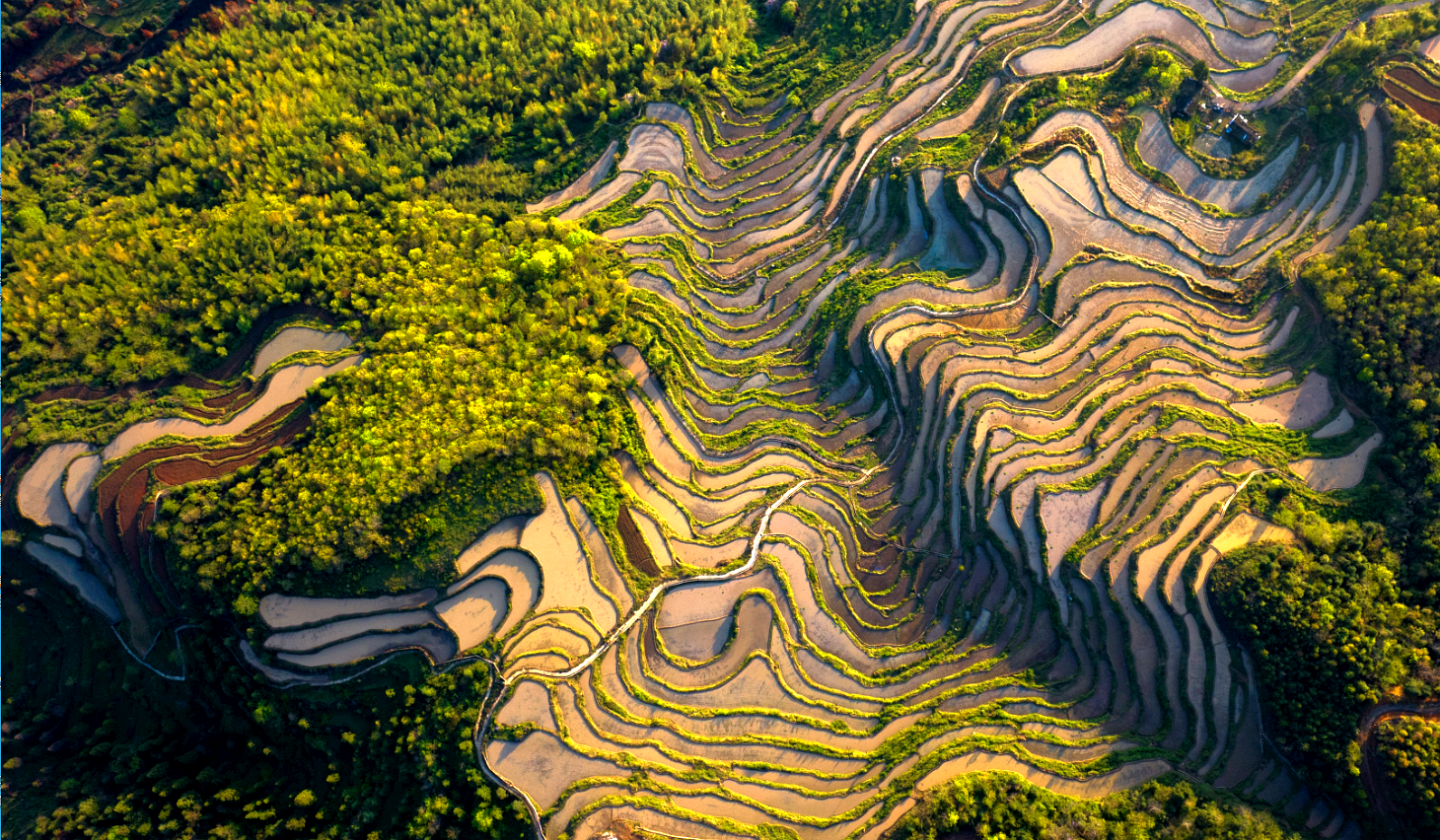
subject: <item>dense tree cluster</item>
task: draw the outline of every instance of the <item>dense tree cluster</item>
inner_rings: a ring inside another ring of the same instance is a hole
[[[785,6],[794,6],[790,12],[790,25],[794,26],[804,39],[829,49],[835,49],[850,45],[859,45],[861,49],[870,48],[882,43],[888,35],[893,35],[907,23],[910,4],[900,0],[811,0],[802,4],[777,3],[781,16],[785,14]]]
[[[135,65],[120,79],[93,79],[86,101],[46,101],[34,109],[27,143],[8,143],[4,160],[5,355],[8,395],[32,391],[41,384],[81,376],[121,383],[211,365],[268,306],[302,300],[330,307],[344,318],[364,318],[348,302],[362,269],[344,253],[379,237],[406,238],[408,212],[398,206],[437,193],[434,214],[460,195],[513,199],[556,182],[590,158],[589,136],[660,90],[723,66],[746,46],[751,10],[742,0],[699,5],[670,0],[636,6],[624,0],[591,0],[541,7],[519,0],[389,2],[321,11],[304,6],[261,2],[244,26],[194,33],[153,60]]]
[[[1440,724],[1420,717],[1403,717],[1381,723],[1378,729],[1379,746],[1386,776],[1387,794],[1398,807],[1395,816],[1417,836],[1440,831]]]
[[[1337,44],[1312,82],[1316,93],[1329,93],[1348,102],[1355,101],[1380,82],[1377,62],[1383,58],[1440,32],[1440,3],[1433,3],[1428,7],[1411,8],[1407,13],[1384,16],[1356,26]],[[1323,96],[1312,102],[1310,115],[1334,113],[1324,108],[1332,99]]]
[[[1298,840],[1298,834],[1282,829],[1271,815],[1242,806],[1205,799],[1184,781],[1168,784],[1160,780],[1092,802],[1050,793],[1008,774],[967,774],[927,796],[899,825],[893,834],[894,840],[927,840],[971,836],[989,840],[1122,840],[1151,837],[1172,840],[1209,840],[1222,837],[1231,840]]]
[[[1396,125],[1403,133],[1395,144],[1388,185],[1365,222],[1334,255],[1311,263],[1304,276],[1314,286],[1338,335],[1342,357],[1388,433],[1389,469],[1405,488],[1405,503],[1395,506],[1400,535],[1407,538],[1402,583],[1433,606],[1440,603],[1440,227],[1440,131],[1399,114]]]
[[[368,14],[311,15],[282,6],[259,6],[256,25],[227,30],[214,37],[189,39],[165,61],[136,71],[133,88],[145,103],[181,108],[168,148],[160,148],[162,166],[174,160],[186,175],[159,186],[202,195],[239,187],[324,194],[342,189],[369,194],[457,160],[470,160],[506,141],[525,146],[541,158],[574,145],[576,133],[624,112],[623,96],[642,97],[666,71],[657,60],[703,73],[725,65],[744,45],[751,10],[738,0],[697,6],[673,0],[642,4],[613,0],[541,5],[513,0],[417,0],[403,4],[389,0]]]
[[[218,487],[198,487],[168,501],[175,526],[167,535],[204,582],[223,580],[228,600],[265,582],[274,565],[329,568],[351,559],[421,548],[423,566],[483,525],[434,493],[442,479],[463,487],[483,476],[506,490],[475,506],[497,515],[531,507],[515,473],[487,469],[502,458],[533,468],[571,469],[613,446],[620,426],[605,351],[628,335],[625,288],[611,250],[572,227],[493,222],[483,210],[506,216],[558,176],[562,158],[589,159],[584,137],[677,80],[726,65],[748,43],[749,6],[737,0],[697,7],[675,0],[634,8],[622,0],[597,0],[543,8],[516,0],[480,3],[425,0],[326,9],[261,2],[241,26],[194,34],[119,77],[90,79],[75,102],[45,101],[35,110],[27,141],[8,143],[4,160],[5,370],[8,402],[77,378],[119,384],[209,367],[228,353],[268,308],[297,302],[323,307],[363,343],[368,359],[312,394],[317,416],[304,445]],[[51,424],[74,430],[95,416],[78,408]]]
[[[1385,511],[1362,505],[1385,522],[1335,527],[1289,500],[1266,515],[1299,531],[1307,548],[1252,547],[1228,556],[1211,580],[1224,612],[1257,656],[1264,691],[1278,727],[1276,743],[1298,760],[1316,788],[1361,803],[1361,746],[1356,737],[1362,709],[1403,696],[1434,696],[1438,675],[1433,660],[1440,657],[1433,610],[1440,604],[1440,375],[1440,151],[1440,132],[1395,110],[1395,141],[1387,166],[1389,180],[1366,220],[1337,252],[1308,263],[1303,276],[1316,293],[1337,336],[1340,359],[1387,438],[1386,474],[1397,481],[1384,489]],[[1422,8],[1354,28],[1338,46],[1305,89],[1310,125],[1321,139],[1340,139],[1354,134],[1352,111],[1378,80],[1383,57],[1437,31],[1437,10]],[[1382,729],[1383,750],[1405,758],[1406,766],[1388,764],[1388,772],[1401,772],[1387,791],[1410,819],[1436,814],[1433,795],[1425,799],[1420,775],[1403,775],[1425,765],[1422,752],[1386,735]]]
[[[5,722],[3,800],[7,838],[162,838],[236,840],[270,838],[386,838],[522,837],[529,827],[515,801],[488,784],[477,769],[470,735],[490,682],[485,664],[477,662],[434,675],[414,655],[392,662],[373,679],[324,688],[284,691],[261,683],[233,654],[233,631],[224,621],[184,632],[185,682],[166,681],[130,660],[103,626],[68,596],[37,590],[47,574],[7,553],[3,602],[8,630],[23,621],[31,631],[4,633]],[[173,649],[166,669],[180,671]]]
[[[275,566],[306,564],[323,569],[379,551],[395,553],[386,525],[395,506],[430,490],[465,464],[519,459],[527,463],[571,465],[589,461],[616,447],[623,420],[607,350],[635,330],[625,315],[629,293],[610,250],[589,233],[564,222],[515,221],[497,230],[483,220],[421,208],[410,219],[411,230],[429,243],[404,253],[388,245],[373,249],[383,269],[359,279],[351,302],[380,333],[373,343],[373,358],[328,380],[318,391],[319,406],[306,445],[285,453],[231,486],[223,502],[204,511],[185,501],[177,502],[180,523],[201,522],[172,531],[184,557],[199,564],[201,577],[221,577],[254,589]]]
[[[1228,623],[1254,654],[1267,709],[1274,713],[1276,747],[1302,757],[1312,785],[1359,807],[1367,800],[1360,784],[1360,747],[1356,739],[1361,711],[1398,687],[1423,697],[1434,692],[1434,684],[1415,676],[1429,662],[1437,628],[1433,612],[1404,605],[1396,579],[1400,561],[1386,543],[1383,529],[1373,523],[1324,526],[1312,521],[1312,532],[1322,544],[1308,547],[1263,542],[1229,553],[1210,575],[1211,588]]]

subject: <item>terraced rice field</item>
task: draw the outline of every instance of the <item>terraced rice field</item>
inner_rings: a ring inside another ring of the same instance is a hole
[[[1440,124],[1440,86],[1428,76],[1409,66],[1399,66],[1387,72],[1383,88],[1386,94],[1424,119],[1435,124]]]
[[[1247,182],[1204,177],[1153,118],[1139,144],[1143,160],[1181,184],[1180,195],[1162,191],[1129,166],[1111,130],[1089,114],[1060,111],[1026,140],[1067,142],[1044,162],[1012,168],[1003,193],[965,173],[924,168],[887,179],[882,150],[939,103],[975,54],[965,35],[990,4],[953,4],[918,22],[903,51],[877,61],[891,103],[850,105],[881,76],[866,73],[811,114],[823,127],[808,145],[783,143],[745,167],[713,157],[695,135],[744,140],[745,125],[698,125],[652,106],[653,125],[631,130],[628,170],[655,181],[640,221],[606,233],[634,253],[635,285],[661,321],[698,337],[663,382],[633,347],[614,351],[636,380],[630,394],[652,463],[622,463],[635,527],[625,546],[664,566],[678,545],[728,545],[749,534],[742,564],[718,575],[689,562],[613,624],[558,618],[593,645],[553,651],[542,665],[511,669],[492,722],[527,728],[517,741],[479,735],[488,773],[526,796],[545,835],[592,836],[618,818],[664,834],[710,838],[778,829],[799,838],[879,837],[925,790],[959,773],[1001,768],[1074,796],[1097,796],[1177,768],[1236,785],[1260,769],[1261,755],[1244,745],[1254,680],[1228,650],[1203,588],[1219,533],[1232,547],[1272,532],[1240,527],[1229,502],[1254,472],[1270,469],[1330,490],[1362,472],[1374,444],[1354,439],[1348,456],[1280,462],[1231,445],[1241,427],[1268,424],[1342,440],[1328,378],[1278,360],[1305,358],[1296,305],[1278,295],[1246,297],[1253,276],[1271,255],[1346,227],[1367,184],[1355,176],[1364,143],[1350,139],[1325,158],[1296,162],[1293,145]],[[1160,6],[1130,5],[1123,38],[1047,46],[1014,57],[1017,75],[1101,66],[1134,40],[1157,34],[1206,58],[1215,47],[1183,16],[1188,34],[1165,29]],[[1252,65],[1272,76],[1284,62],[1260,20],[1215,40],[1218,66]],[[877,271],[898,279],[843,324],[816,328],[824,303],[850,277]],[[1004,85],[994,78],[955,116],[922,127],[921,141],[970,131]],[[592,558],[593,579],[614,576],[609,556]],[[588,214],[621,192],[576,200]],[[1053,312],[1039,312],[1043,288],[1058,287]],[[690,196],[729,202],[704,208]]]
[[[504,682],[475,730],[484,772],[524,797],[546,837],[590,838],[616,820],[683,837],[879,838],[927,789],[965,772],[1002,769],[1069,796],[1097,797],[1177,769],[1221,786],[1244,789],[1268,779],[1252,671],[1224,636],[1204,590],[1218,552],[1283,534],[1230,505],[1246,482],[1261,473],[1326,492],[1357,485],[1380,438],[1335,405],[1330,380],[1309,368],[1312,332],[1288,292],[1264,280],[1262,266],[1332,247],[1362,218],[1381,180],[1380,127],[1369,106],[1359,135],[1307,157],[1290,144],[1246,181],[1211,179],[1175,145],[1158,113],[1143,111],[1138,156],[1180,188],[1167,192],[1132,165],[1110,125],[1092,113],[1061,109],[1043,120],[1000,174],[927,167],[891,172],[896,138],[943,141],[1003,118],[1019,79],[1100,68],[1135,43],[1157,41],[1249,78],[1234,89],[1261,89],[1286,61],[1268,21],[1202,0],[1187,4],[1205,23],[1153,2],[1098,5],[1099,24],[1064,44],[1055,38],[1078,5],[986,26],[992,18],[1041,5],[989,1],[926,5],[909,36],[808,114],[820,127],[802,143],[768,132],[789,119],[656,103],[573,184],[530,207],[576,220],[609,210],[629,220],[602,232],[628,253],[637,304],[675,349],[676,362],[659,372],[636,347],[614,347],[647,457],[616,455],[623,510],[614,538],[548,474],[537,475],[544,510],[498,522],[461,554],[448,587],[375,597],[319,599],[273,593],[258,605],[266,635],[241,655],[270,681],[317,683],[407,649],[440,664],[486,648]],[[168,418],[132,426],[104,445],[55,444],[30,465],[17,494],[20,513],[71,542],[26,548],[144,646],[148,610],[124,530],[153,510],[165,458],[204,454],[156,444],[221,436],[277,444],[287,408],[318,378],[360,361],[343,335],[287,330],[253,355],[254,393],[214,418]],[[1006,75],[984,79],[971,103],[932,119],[991,46],[1009,55]],[[845,311],[845,289],[879,277],[881,290]],[[1302,448],[1239,444],[1283,431],[1305,439]],[[1348,823],[1322,800],[1316,818],[1333,835]],[[297,350],[336,354],[322,363],[279,364]],[[638,569],[664,582],[637,592],[626,574]],[[1286,777],[1285,803],[1310,798]]]

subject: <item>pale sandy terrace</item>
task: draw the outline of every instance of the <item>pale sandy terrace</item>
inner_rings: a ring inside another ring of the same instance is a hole
[[[1231,69],[1236,65],[1218,53],[1195,24],[1179,12],[1153,3],[1144,2],[1130,6],[1078,39],[1063,46],[1045,46],[1023,53],[1015,59],[1012,66],[1017,74],[1025,76],[1076,71],[1104,66],[1118,58],[1130,45],[1145,38],[1162,39],[1182,49],[1193,59],[1203,59],[1215,69]],[[1255,54],[1261,45],[1241,50],[1247,54]],[[1274,43],[1273,34],[1261,54],[1269,51],[1269,45]],[[1252,61],[1257,59],[1239,58],[1243,61]]]
[[[364,615],[425,606],[436,598],[436,590],[430,589],[399,595],[364,598],[320,598],[272,593],[261,598],[259,605],[259,617],[269,626],[277,629],[299,627],[328,621],[345,616]]]
[[[814,108],[745,114],[656,103],[574,183],[536,204],[582,219],[648,182],[633,224],[600,232],[624,243],[636,296],[677,337],[670,370],[653,372],[637,348],[615,348],[643,449],[609,462],[646,550],[669,575],[742,560],[743,569],[646,596],[609,511],[591,510],[540,473],[541,513],[498,521],[455,558],[454,574],[425,592],[315,600],[271,592],[259,607],[271,635],[240,655],[269,680],[317,684],[328,667],[348,676],[415,650],[441,665],[494,638],[500,672],[515,689],[494,721],[537,728],[514,743],[480,729],[479,754],[541,811],[547,836],[585,836],[618,815],[695,836],[786,830],[805,840],[875,840],[928,789],[968,772],[1009,771],[1065,795],[1095,798],[1181,767],[1249,780],[1263,753],[1229,749],[1230,733],[1252,740],[1247,691],[1203,588],[1218,555],[1256,540],[1294,536],[1228,506],[1247,475],[1337,491],[1360,482],[1379,439],[1372,437],[1342,458],[1297,460],[1290,472],[1232,456],[1233,424],[1276,423],[1324,438],[1352,433],[1355,419],[1334,404],[1328,382],[1299,359],[1297,308],[1227,299],[1253,262],[1308,229],[1328,242],[1367,206],[1381,183],[1380,155],[1370,155],[1359,210],[1341,218],[1360,177],[1354,141],[1300,168],[1268,212],[1239,219],[1296,164],[1293,145],[1245,182],[1208,180],[1148,114],[1139,153],[1181,185],[1184,197],[1161,192],[1126,164],[1113,134],[1092,115],[1061,111],[1029,139],[1077,128],[1096,142],[1012,169],[1005,185],[936,164],[887,174],[893,142],[956,86],[995,34],[977,29],[995,14],[1025,9],[1004,31],[1034,26],[1033,44],[1078,11],[1067,4],[927,3],[910,35]],[[1288,60],[1249,1],[1186,0],[1206,26],[1152,2],[1130,5],[1069,46],[1016,49],[1010,67],[1025,76],[1102,64],[1136,41],[1159,39],[1212,61],[1220,81],[1257,90]],[[103,461],[168,434],[225,436],[253,424],[249,409],[216,425],[141,425],[94,451],[81,445],[48,452],[31,469],[22,514],[53,529],[32,545],[81,584],[79,516]],[[843,330],[811,335],[828,298],[856,274],[888,281]],[[345,350],[342,334],[290,327],[263,349],[250,369],[263,374],[295,352]],[[1000,77],[985,79],[974,101],[920,133],[921,140],[969,133],[1002,90]],[[303,394],[319,365],[276,370],[263,397],[277,408]],[[1045,283],[1062,274],[1051,325],[1037,312]],[[922,746],[895,757],[883,745],[925,725]],[[643,770],[669,814],[624,784]],[[1172,752],[1139,760],[1120,751],[1151,740]],[[1384,139],[1370,109],[1362,115],[1368,152]],[[1096,775],[1083,762],[1119,752],[1120,766]],[[802,145],[788,138],[809,118],[818,124]],[[1079,566],[1060,561],[1087,534]],[[937,727],[933,707],[957,714]]]
[[[15,503],[20,513],[42,527],[54,526],[65,527],[71,522],[72,513],[63,482],[66,469],[71,462],[94,451],[93,445],[82,443],[65,443],[48,446],[21,477]]]
[[[1383,435],[1377,432],[1362,443],[1356,450],[1345,456],[1331,459],[1304,459],[1290,463],[1290,468],[1312,489],[1323,492],[1350,489],[1360,484],[1364,477],[1370,456],[1383,440]]]
[[[272,634],[265,639],[263,647],[269,650],[292,652],[309,651],[338,641],[372,632],[394,631],[433,622],[436,616],[428,610],[416,610],[404,612],[389,613],[343,620],[313,628]]]
[[[1416,51],[1421,55],[1440,65],[1440,35],[1436,35],[1422,42],[1417,46]]]
[[[598,160],[574,182],[561,190],[546,196],[541,201],[526,205],[526,212],[533,213],[545,211],[591,192],[607,178],[614,164],[614,160],[619,144],[619,140],[612,140]]]
[[[101,581],[92,573],[86,569],[76,557],[47,545],[27,541],[24,547],[25,553],[71,587],[83,601],[96,609],[112,624],[119,622],[123,616],[115,600]]]
[[[342,332],[321,330],[309,327],[294,326],[284,328],[261,347],[254,358],[250,371],[253,378],[259,379],[273,366],[293,354],[305,352],[331,352],[345,349],[353,345],[353,338]]]
[[[101,455],[105,461],[117,459],[162,437],[171,436],[190,438],[231,436],[244,431],[279,408],[302,397],[308,389],[325,376],[332,375],[361,362],[361,357],[357,355],[326,365],[295,365],[281,369],[272,376],[262,395],[227,422],[211,425],[188,419],[174,418],[146,421],[129,427],[103,448]]]
[[[1217,179],[1207,175],[1176,146],[1167,128],[1156,112],[1147,109],[1141,113],[1142,129],[1136,144],[1138,152],[1145,163],[1169,175],[1186,195],[1196,200],[1216,205],[1227,212],[1242,213],[1255,204],[1260,195],[1272,192],[1288,170],[1298,151],[1299,140],[1293,141],[1251,178],[1235,181]]]

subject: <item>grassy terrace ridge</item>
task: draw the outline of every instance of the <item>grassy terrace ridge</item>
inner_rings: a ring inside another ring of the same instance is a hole
[[[120,0],[106,11],[7,3],[3,202],[4,495],[5,837],[430,838],[881,840],[1086,836],[1404,838],[1435,824],[1432,728],[1440,670],[1435,343],[1437,128],[1421,119],[1437,73],[1420,46],[1440,34],[1440,8],[1425,3],[1120,0],[794,0],[636,5],[625,0],[252,3],[184,10]],[[1174,113],[1177,94],[1195,85],[1261,132],[1252,147],[1222,137],[1226,116]]]

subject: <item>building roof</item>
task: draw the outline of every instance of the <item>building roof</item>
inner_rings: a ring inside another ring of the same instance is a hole
[[[1204,86],[1200,81],[1192,77],[1185,80],[1178,90],[1172,103],[1172,117],[1187,118],[1193,115],[1197,109]]]
[[[1248,144],[1253,144],[1261,138],[1261,133],[1256,129],[1242,116],[1238,114],[1231,119],[1225,130],[1226,134],[1235,140]]]

